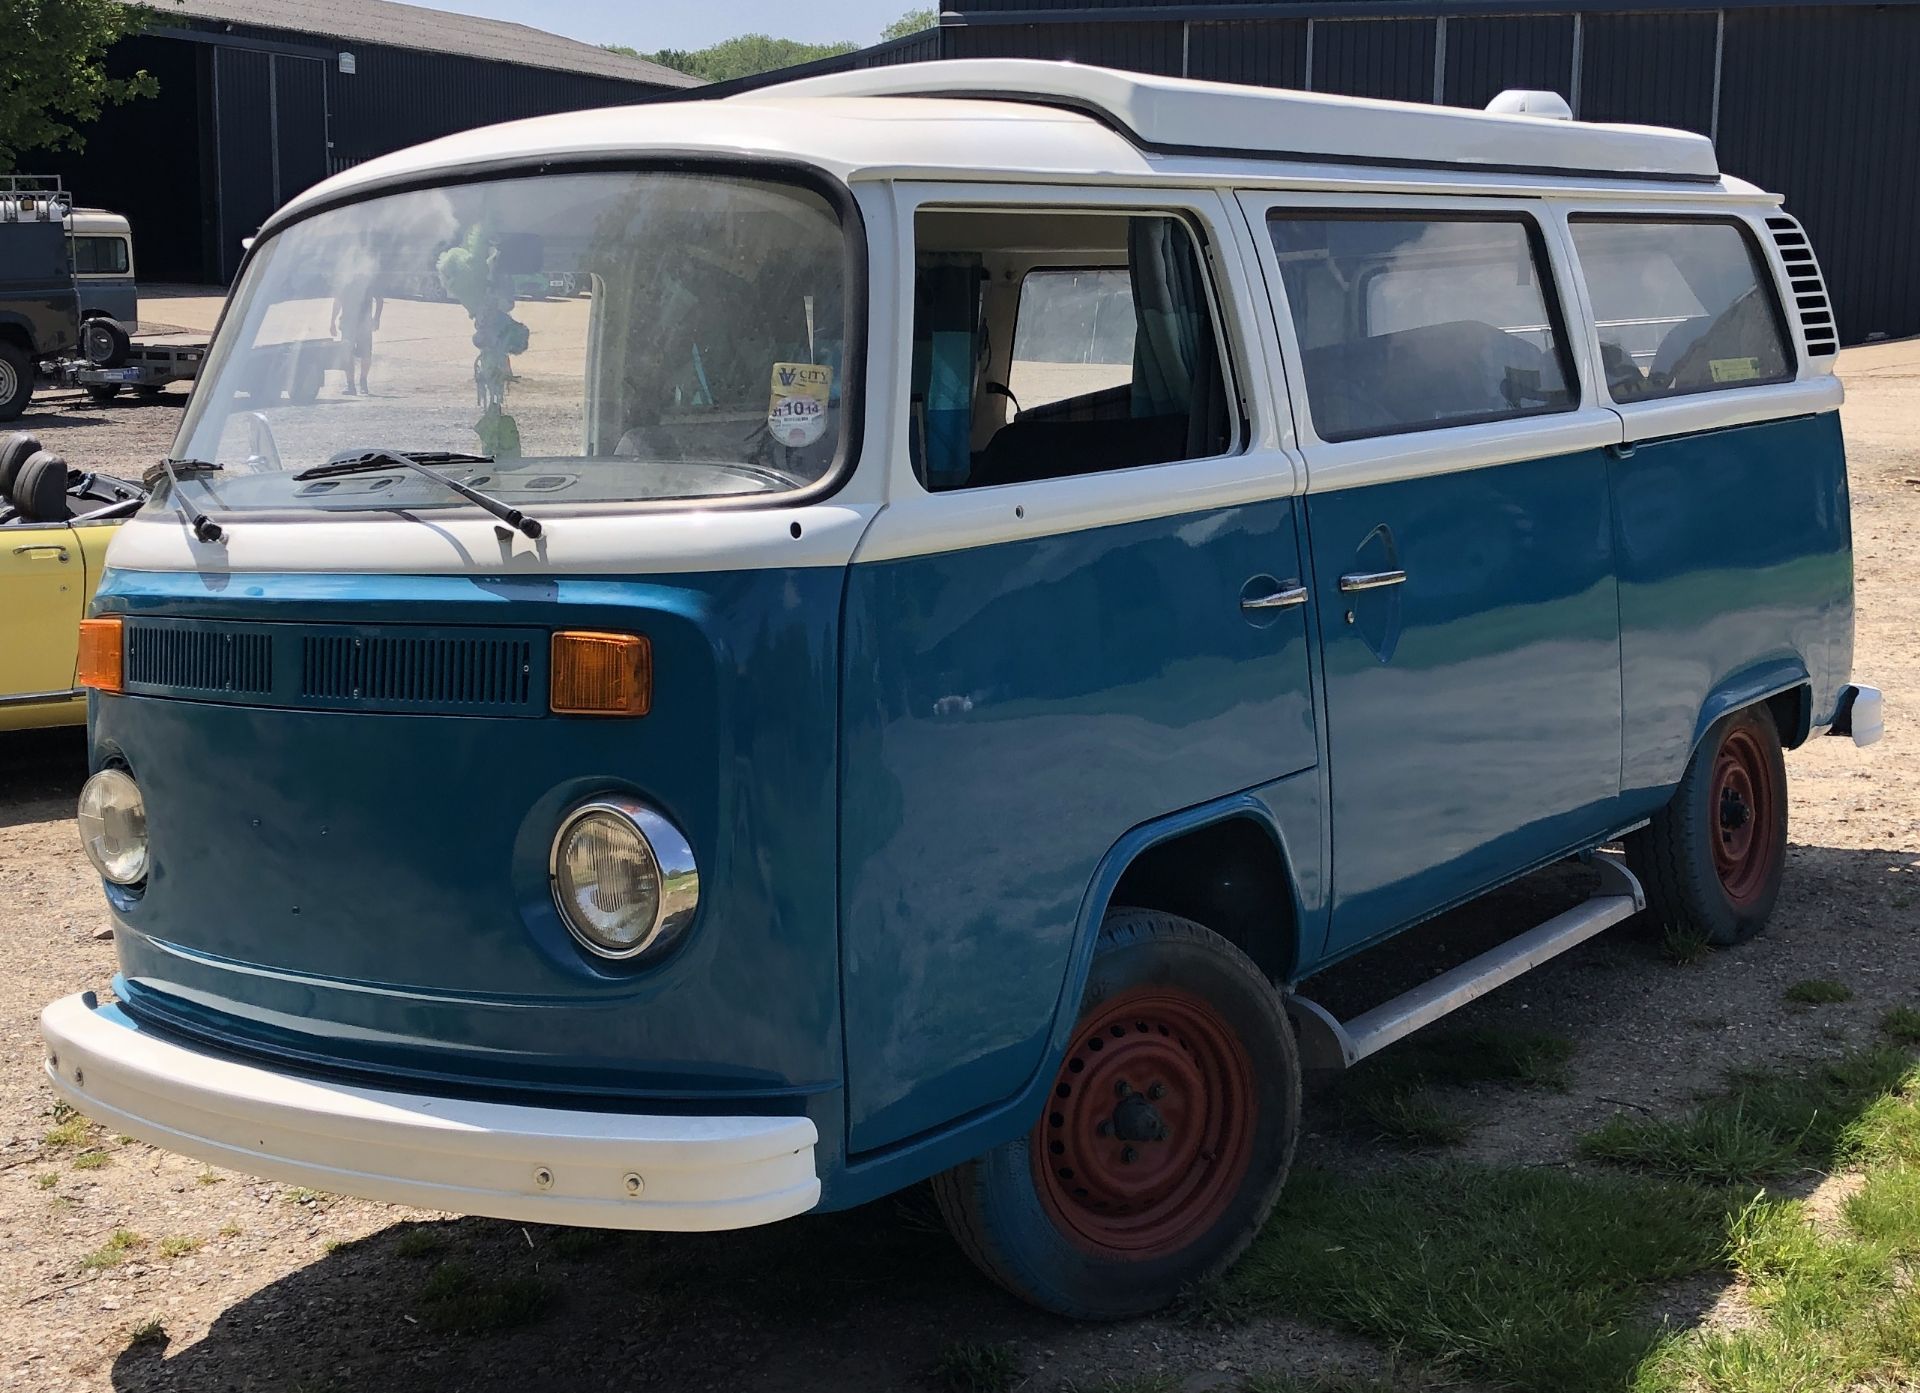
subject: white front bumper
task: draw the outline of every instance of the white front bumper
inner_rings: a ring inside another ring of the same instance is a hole
[[[41,1014],[49,1081],[76,1109],[116,1131],[224,1167],[329,1191],[435,1210],[533,1222],[644,1230],[700,1231],[748,1227],[800,1214],[817,1204],[821,1187],[814,1169],[815,1124],[803,1117],[636,1115],[490,1103],[357,1087],[286,1074],[162,1039],[95,1003],[90,992],[53,1002]]]

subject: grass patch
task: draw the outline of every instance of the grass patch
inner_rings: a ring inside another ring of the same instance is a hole
[[[1580,1141],[1585,1156],[1713,1185],[1766,1180],[1808,1164],[1826,1169],[1861,1157],[1872,1144],[1920,1146],[1920,1136],[1912,1136],[1907,1111],[1881,1102],[1901,1088],[1913,1066],[1904,1051],[1875,1045],[1799,1071],[1745,1071],[1732,1074],[1729,1091],[1678,1119],[1616,1117]],[[1880,1144],[1869,1136],[1880,1125],[1892,1130]]]
[[[91,1125],[84,1117],[69,1111],[64,1120],[60,1120],[43,1135],[43,1144],[53,1149],[84,1144],[88,1139]]]
[[[545,1316],[553,1304],[554,1293],[544,1282],[528,1276],[482,1277],[464,1263],[450,1261],[439,1264],[421,1287],[421,1319],[429,1328],[439,1332],[488,1333],[528,1326]]]
[[[1014,1388],[1019,1378],[1019,1367],[1014,1349],[1010,1344],[979,1341],[954,1341],[941,1350],[932,1370],[934,1379],[951,1393],[1005,1393]]]
[[[59,1176],[58,1172],[43,1172],[35,1175],[34,1179],[37,1186],[42,1189],[52,1189],[58,1182]]]
[[[616,1231],[590,1228],[566,1227],[553,1232],[547,1239],[544,1245],[546,1252],[559,1259],[569,1261],[586,1260],[600,1255],[618,1244],[622,1235]]]
[[[394,1250],[399,1257],[415,1260],[440,1255],[448,1246],[444,1235],[436,1228],[417,1226],[406,1229],[395,1239]]]
[[[209,1186],[220,1183],[222,1178],[209,1168],[200,1172],[196,1177],[196,1183],[201,1186]]]
[[[1415,1150],[1458,1144],[1472,1131],[1472,1120],[1434,1099],[1428,1091],[1435,1087],[1461,1087],[1484,1083],[1565,1089],[1567,1082],[1566,1068],[1576,1049],[1572,1041],[1548,1034],[1486,1029],[1416,1038],[1366,1062],[1350,1077],[1343,1095],[1343,1107],[1349,1123],[1367,1132],[1373,1139]]]
[[[198,1250],[202,1245],[202,1239],[189,1235],[170,1235],[162,1239],[158,1246],[158,1252],[164,1258],[170,1260],[185,1256]]]
[[[240,1236],[244,1230],[238,1223],[229,1221],[218,1230],[218,1236],[229,1239]]]
[[[1706,934],[1696,928],[1668,925],[1663,930],[1660,948],[1661,956],[1675,966],[1686,966],[1701,961],[1711,952],[1711,945]]]
[[[1842,983],[1828,979],[1804,979],[1789,986],[1782,994],[1784,1001],[1794,1004],[1810,1005],[1838,1004],[1851,1000],[1855,994],[1851,988]]]
[[[1447,1109],[1418,1088],[1390,1087],[1358,1088],[1349,1101],[1353,1117],[1370,1129],[1375,1140],[1410,1149],[1425,1149],[1457,1144],[1471,1132],[1471,1123],[1459,1114]]]
[[[1620,1388],[1654,1343],[1656,1332],[1635,1320],[1652,1285],[1712,1268],[1724,1259],[1727,1201],[1701,1189],[1631,1176],[1580,1177],[1556,1170],[1433,1165],[1355,1180],[1311,1170],[1296,1173],[1284,1192],[1274,1221],[1224,1284],[1248,1306],[1329,1322],[1495,1382],[1567,1393]]]
[[[1920,1009],[1904,1006],[1900,1006],[1891,1009],[1882,1016],[1879,1024],[1881,1031],[1896,1041],[1908,1044],[1920,1044]]]
[[[328,1193],[305,1187],[290,1187],[281,1194],[281,1201],[290,1205],[312,1206],[322,1201],[335,1198]]]
[[[101,1270],[119,1265],[129,1256],[147,1243],[145,1237],[132,1230],[118,1229],[112,1233],[102,1247],[87,1255],[81,1261],[80,1266],[83,1271]]]
[[[165,1345],[170,1338],[162,1321],[156,1317],[147,1320],[133,1327],[128,1333],[127,1348],[131,1349],[144,1347]]]
[[[103,1168],[110,1164],[111,1154],[101,1150],[88,1150],[73,1158],[70,1164],[76,1170],[89,1171]]]

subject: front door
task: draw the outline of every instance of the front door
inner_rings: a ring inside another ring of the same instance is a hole
[[[66,527],[35,525],[0,528],[0,615],[4,615],[6,641],[0,644],[0,700],[30,695],[67,694],[74,686],[78,631],[87,592],[84,559],[73,531]]]
[[[1619,626],[1604,445],[1619,439],[1611,413],[1583,402],[1581,382],[1543,232],[1535,214],[1442,206],[1420,211],[1248,198],[1288,345],[1309,480],[1306,519],[1323,650],[1333,846],[1329,952],[1340,953],[1461,900],[1604,831],[1619,791],[1621,725]]]

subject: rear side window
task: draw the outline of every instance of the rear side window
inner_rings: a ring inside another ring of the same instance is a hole
[[[1573,410],[1577,403],[1559,310],[1537,228],[1523,217],[1457,218],[1289,210],[1272,214],[1268,222],[1301,351],[1311,416],[1321,440],[1339,441]]]
[[[1776,297],[1751,236],[1737,223],[1722,221],[1636,221],[1578,216],[1570,221],[1573,238],[1597,324],[1603,365],[1613,399],[1621,402],[1713,391],[1788,380],[1794,373]]]
[[[127,274],[130,266],[127,243],[119,237],[85,235],[72,238],[74,269],[77,274]]]

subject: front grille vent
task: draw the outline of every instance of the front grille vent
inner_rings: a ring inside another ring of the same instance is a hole
[[[1839,346],[1837,327],[1825,282],[1810,242],[1799,221],[1782,213],[1768,218],[1768,226],[1788,272],[1790,291],[1810,357],[1830,357],[1838,353]]]
[[[271,634],[257,631],[223,631],[136,623],[128,628],[125,645],[126,683],[142,687],[161,688],[180,694],[266,694],[272,689],[273,647]]]
[[[387,709],[416,707],[493,709],[526,707],[532,695],[534,644],[524,637],[443,637],[380,635],[309,635],[302,639],[301,697],[318,702],[362,702]]]

